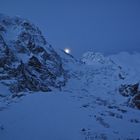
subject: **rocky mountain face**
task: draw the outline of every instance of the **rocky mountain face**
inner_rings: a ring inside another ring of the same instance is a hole
[[[62,66],[61,58],[60,57],[46,40],[42,34],[38,27],[37,27],[29,21],[18,17],[11,18],[11,17],[0,15],[0,82],[8,86],[9,87],[11,92],[17,93],[23,91],[50,91],[53,87],[56,88],[60,88],[65,85],[66,79],[66,74]]]
[[[140,109],[140,96],[139,83],[134,84],[132,85],[133,84],[127,85],[121,85],[119,89],[120,94],[123,96],[128,98],[127,104],[131,107],[133,107],[139,109]]]

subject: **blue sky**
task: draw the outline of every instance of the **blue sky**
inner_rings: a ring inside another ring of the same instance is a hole
[[[122,51],[127,51],[131,52],[136,51],[140,51],[140,0],[58,0],[13,0],[0,0],[0,12],[12,16],[16,15],[27,18],[32,21],[40,27],[49,42],[56,48],[63,48],[67,47],[71,48],[73,54],[78,57],[82,55],[86,51],[90,50],[102,52],[106,54],[116,53]]]

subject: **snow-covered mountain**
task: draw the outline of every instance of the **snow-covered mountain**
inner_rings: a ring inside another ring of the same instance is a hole
[[[61,58],[60,57],[46,40],[42,34],[38,27],[37,27],[29,21],[18,17],[11,18],[11,17],[0,15],[0,79],[1,83],[2,83],[9,86],[11,92],[15,92],[17,93],[23,91],[49,91],[53,87],[59,88],[65,84],[65,72],[62,66]]]
[[[105,56],[100,53],[88,51],[79,60],[75,59],[71,54],[67,54],[62,50],[54,50],[49,44],[43,36],[40,30],[28,20],[22,19],[17,17],[13,18],[0,15],[0,139],[5,140],[41,140],[106,140],[136,140],[140,139],[140,135],[139,131],[140,127],[140,98],[139,79],[140,67],[139,62],[140,54],[136,53],[135,54],[123,53],[107,56]],[[31,92],[35,94],[29,94]]]
[[[85,53],[84,53],[81,59],[81,61],[88,65],[94,65],[99,63],[100,64],[105,64],[106,62],[106,64],[111,62],[112,61],[108,60],[109,59],[105,57],[100,53],[89,51]]]

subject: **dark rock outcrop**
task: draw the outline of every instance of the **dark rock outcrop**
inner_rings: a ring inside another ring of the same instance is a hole
[[[121,87],[119,89],[120,94],[124,96],[130,98],[128,100],[128,104],[132,107],[134,107],[138,109],[140,109],[140,94],[139,87],[139,83],[135,83],[137,84],[127,85],[121,85]]]
[[[121,94],[122,95],[128,97],[129,96],[133,96],[138,93],[139,83],[138,83],[131,85],[132,84],[128,85],[127,84],[125,85],[121,85],[119,89],[119,91]]]

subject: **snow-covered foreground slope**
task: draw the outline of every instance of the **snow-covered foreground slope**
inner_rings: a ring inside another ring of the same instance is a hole
[[[87,122],[89,122],[84,111],[79,108],[79,103],[78,105],[76,101],[70,99],[68,93],[63,92],[51,93],[53,92],[46,94],[42,93],[38,93],[31,95],[29,95],[21,99],[22,100],[15,103],[14,103],[10,106],[1,112],[0,119],[3,125],[4,130],[0,130],[0,139],[3,140],[32,140],[30,139],[37,140],[47,140],[45,139],[54,140],[76,140],[81,139],[80,130],[83,126],[85,126]]]
[[[104,98],[107,98],[104,94],[101,96],[96,90],[91,93],[89,93],[87,89],[81,87],[80,86],[81,90],[77,90],[69,89],[69,87],[65,87],[64,91],[58,92],[58,91],[47,93],[36,93],[28,95],[19,99],[13,99],[12,104],[6,106],[6,101],[4,108],[1,107],[0,118],[0,138],[3,140],[32,140],[30,139],[39,140],[47,140],[45,139],[54,140],[84,140],[103,139],[116,140],[121,139],[123,140],[132,138],[135,139],[140,137],[139,131],[140,125],[140,111],[127,107],[116,102],[116,101],[121,99],[121,97],[114,97],[111,102]],[[75,81],[71,80],[68,86],[73,85]],[[108,98],[112,98],[114,96],[108,97]]]

